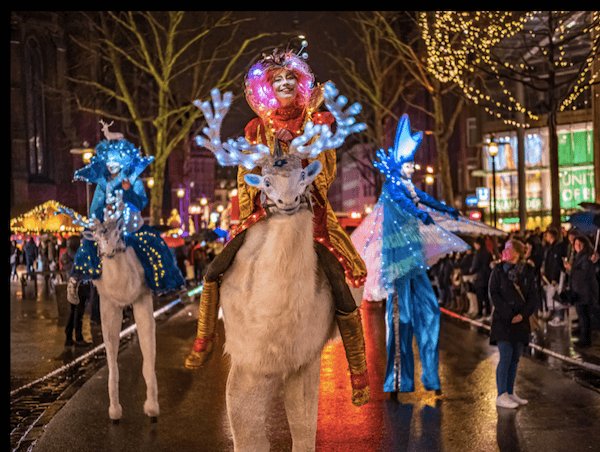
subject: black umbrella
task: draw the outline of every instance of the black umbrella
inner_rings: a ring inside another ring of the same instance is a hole
[[[192,239],[200,242],[202,241],[211,242],[216,240],[219,238],[218,234],[213,231],[215,230],[209,229],[202,229],[192,235],[191,236]]]
[[[600,205],[599,203],[591,202],[583,202],[579,204],[583,209],[596,211],[600,211]]]
[[[567,222],[571,224],[573,227],[578,229],[581,233],[590,235],[595,234],[600,227],[600,211],[586,210],[584,211],[580,211],[575,213],[570,216]]]

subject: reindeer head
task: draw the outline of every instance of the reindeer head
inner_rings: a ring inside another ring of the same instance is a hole
[[[125,251],[126,246],[123,239],[124,221],[122,217],[110,218],[101,223],[99,222],[89,229],[83,231],[82,235],[85,238],[96,242],[98,247],[98,255],[102,258],[112,258],[117,253]]]
[[[228,139],[225,143],[221,143],[220,132],[222,121],[230,106],[232,95],[228,91],[222,98],[218,89],[212,89],[211,94],[213,103],[212,108],[210,102],[194,101],[194,105],[201,109],[208,124],[203,130],[204,136],[196,136],[196,143],[212,151],[222,166],[242,165],[248,169],[252,169],[258,166],[262,167],[262,175],[248,174],[244,176],[246,183],[260,189],[264,197],[269,200],[266,206],[274,211],[290,215],[296,213],[303,205],[310,206],[310,198],[307,193],[307,189],[322,169],[321,163],[316,160],[302,169],[302,159],[315,158],[324,150],[339,148],[351,133],[362,131],[366,128],[365,124],[356,122],[354,116],[361,111],[360,104],[355,103],[343,112],[342,110],[349,100],[343,96],[338,96],[338,91],[332,83],[328,81],[325,85],[324,96],[325,104],[336,120],[336,133],[332,133],[328,125],[315,125],[311,122],[307,122],[303,134],[291,141],[288,153],[283,156],[276,140],[272,156],[269,147],[262,144],[251,145],[245,138]]]
[[[71,209],[64,207],[60,207],[55,214],[65,214],[69,216],[73,219],[73,223],[86,228],[82,233],[83,238],[96,242],[98,247],[98,253],[101,258],[112,258],[116,253],[125,251],[126,246],[123,237],[123,233],[125,229],[125,221],[123,217],[123,213],[126,207],[122,199],[122,190],[116,194],[113,204],[108,204],[104,210],[104,222],[100,222],[97,218],[87,219]]]
[[[246,174],[244,178],[246,182],[262,191],[268,200],[264,206],[272,211],[290,215],[296,213],[300,208],[310,206],[310,198],[308,194],[308,188],[323,168],[318,159],[309,164],[306,168],[302,168],[301,159],[295,155],[277,157],[262,167],[262,175]]]

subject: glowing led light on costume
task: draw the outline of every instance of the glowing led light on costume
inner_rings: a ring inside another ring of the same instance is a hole
[[[232,96],[230,92],[225,93],[221,102],[220,91],[216,88],[211,91],[213,105],[212,109],[209,102],[194,101],[194,105],[201,109],[207,122],[208,126],[203,129],[204,136],[200,135],[194,138],[197,144],[210,150],[214,153],[220,165],[225,166],[241,165],[248,169],[252,169],[271,156],[270,148],[262,144],[251,144],[244,137],[240,137],[235,140],[230,138],[224,144],[221,140],[220,135],[222,119],[228,111]],[[336,120],[336,131],[334,135],[327,124],[315,125],[311,122],[306,124],[303,135],[295,138],[290,144],[289,153],[314,158],[326,149],[334,149],[340,147],[349,134],[363,131],[367,126],[363,123],[356,123],[354,116],[362,110],[360,104],[356,103],[343,112],[343,108],[349,101],[343,96],[338,96],[338,91],[333,83],[327,82],[324,88],[325,104]],[[219,114],[213,114],[213,110]]]

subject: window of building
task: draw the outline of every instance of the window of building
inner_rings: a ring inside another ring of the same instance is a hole
[[[466,121],[467,143],[467,147],[476,147],[479,142],[479,136],[477,128],[477,121],[476,117],[469,117]]]

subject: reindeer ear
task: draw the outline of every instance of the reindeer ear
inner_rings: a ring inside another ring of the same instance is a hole
[[[117,219],[116,226],[116,230],[120,232],[124,229],[125,222],[122,215]]]
[[[246,174],[244,177],[245,182],[250,186],[259,187],[262,185],[263,177],[255,174]]]
[[[313,182],[316,177],[322,170],[322,165],[320,161],[316,160],[304,168],[305,179],[304,177],[304,182],[308,185]]]
[[[84,230],[83,232],[82,230],[82,236],[86,239],[92,241],[94,241],[95,240],[93,232],[92,232],[88,230]]]

